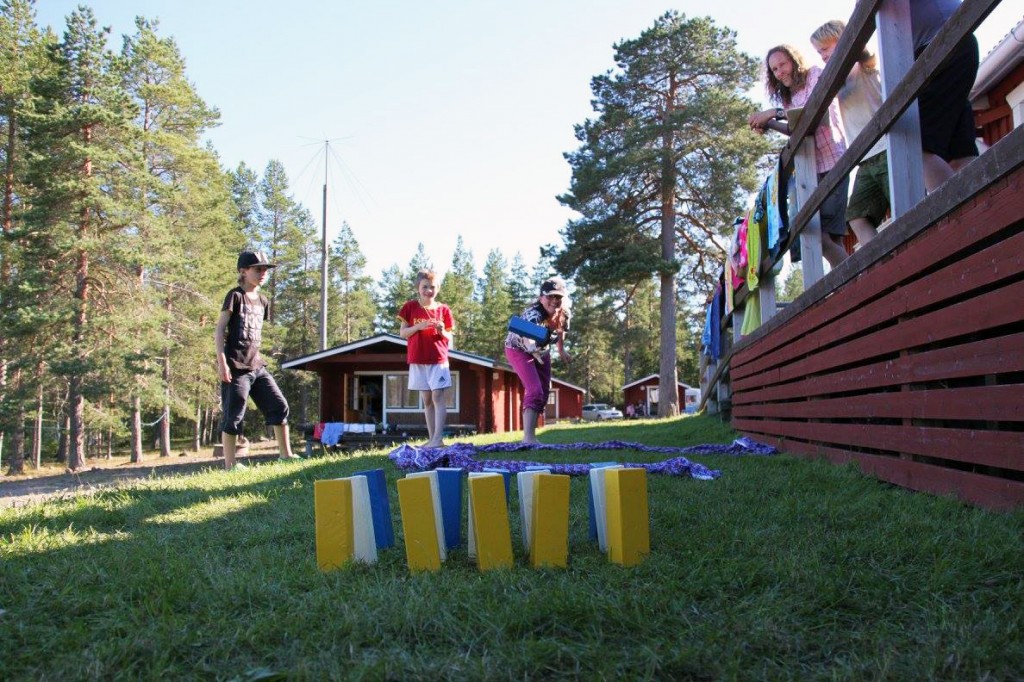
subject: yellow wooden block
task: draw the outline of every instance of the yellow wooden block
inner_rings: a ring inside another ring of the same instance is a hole
[[[606,487],[608,554],[610,561],[626,566],[638,565],[650,551],[649,511],[645,469],[637,468],[609,469],[605,477]]]
[[[440,569],[441,563],[434,511],[434,504],[430,479],[421,477],[398,479],[397,486],[407,560],[410,571],[414,572],[427,570],[435,571]]]
[[[477,563],[481,571],[503,567],[512,567],[513,561],[510,526],[505,494],[504,479],[501,474],[485,474],[477,476],[472,476],[468,479],[469,487],[471,522],[470,526]]]
[[[343,479],[315,481],[314,485],[314,501],[317,563],[321,570],[337,569],[353,558],[354,550],[354,528],[352,514],[352,485],[350,480]]]
[[[533,506],[532,513],[530,562],[533,567],[549,566],[566,567],[568,550],[569,500],[569,477],[564,475],[540,474],[533,479]]]

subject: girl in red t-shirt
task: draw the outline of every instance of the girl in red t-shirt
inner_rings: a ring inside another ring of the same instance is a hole
[[[409,364],[408,389],[420,391],[424,407],[424,413],[429,439],[424,447],[441,447],[446,419],[446,390],[452,385],[448,357],[448,349],[453,339],[453,321],[450,309],[435,300],[439,289],[434,271],[420,270],[416,276],[415,282],[418,298],[405,303],[398,314],[401,321],[400,336],[408,341],[407,360]]]

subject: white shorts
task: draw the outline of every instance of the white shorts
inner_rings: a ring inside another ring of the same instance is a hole
[[[451,388],[452,382],[450,370],[448,363],[441,364],[410,364],[408,386],[409,390],[425,391]]]

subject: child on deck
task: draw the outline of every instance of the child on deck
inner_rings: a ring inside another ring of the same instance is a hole
[[[447,351],[453,340],[453,319],[449,307],[435,300],[439,289],[434,272],[422,269],[416,275],[415,284],[418,297],[405,303],[398,314],[401,321],[400,336],[408,341],[407,358],[409,365],[408,389],[421,391],[428,437],[425,447],[443,447],[443,434],[447,416],[446,391],[452,384]]]
[[[229,291],[225,298],[215,332],[215,343],[217,350],[217,371],[222,383],[222,443],[225,469],[246,468],[235,464],[236,441],[242,426],[249,396],[264,415],[267,426],[273,426],[279,447],[279,458],[283,460],[300,459],[291,450],[288,426],[289,406],[271,374],[266,369],[266,363],[259,354],[263,322],[267,319],[269,302],[258,290],[265,280],[269,269],[275,267],[261,251],[245,251],[240,254],[237,262],[238,286]]]

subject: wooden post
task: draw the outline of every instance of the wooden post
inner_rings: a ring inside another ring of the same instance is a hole
[[[824,276],[821,241],[821,224],[819,212],[815,212],[800,234],[801,260],[805,291]],[[795,161],[795,171],[797,211],[801,210],[818,184],[813,130],[810,136],[801,141]]]
[[[888,132],[888,161],[892,219],[896,219],[907,212],[925,196],[918,104],[916,98]],[[883,0],[876,17],[881,66],[881,74],[883,99],[887,99],[914,63],[913,46],[908,39],[911,34],[909,0]]]

